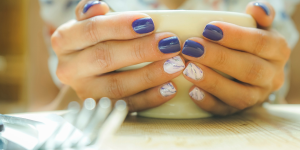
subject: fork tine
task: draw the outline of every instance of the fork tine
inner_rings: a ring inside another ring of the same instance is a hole
[[[128,108],[126,102],[122,100],[118,100],[120,101],[117,101],[113,110],[103,124],[100,130],[99,130],[97,139],[95,141],[95,146],[98,148],[100,148],[106,141],[110,139],[119,128],[125,119],[128,113]]]
[[[67,122],[61,122],[57,127],[48,138],[44,141],[40,141],[36,146],[34,149],[47,149],[49,147],[50,149],[49,145],[54,145],[54,140],[56,136],[60,133],[66,123]],[[64,115],[65,120],[70,122],[72,124],[74,121],[80,109],[80,107],[79,103],[74,101],[75,102],[70,102],[68,106],[68,113]]]
[[[91,116],[94,111],[94,109],[96,105],[96,104],[95,100],[91,98],[87,98],[84,102],[84,106],[79,114],[77,119],[75,125],[78,129],[82,129],[87,125],[88,121],[89,120]]]
[[[67,122],[66,122],[62,125],[60,130],[56,137],[59,136],[59,133],[63,133],[65,134],[63,138],[60,140],[56,140],[55,145],[55,147],[56,149],[60,147],[63,143],[63,142],[67,140],[68,138],[76,129],[74,128],[67,130],[63,130],[69,127],[69,124],[67,123],[74,124],[75,122],[77,117],[80,112],[80,104],[77,102],[74,101],[69,103],[68,108],[69,112],[68,113],[64,115],[64,117]],[[68,132],[65,132],[66,131]]]
[[[105,97],[102,97],[99,102],[95,113],[92,118],[90,123],[89,124],[83,131],[83,137],[77,141],[74,141],[75,145],[74,143],[73,147],[81,147],[90,144],[90,142],[88,142],[88,138],[90,141],[94,141],[97,135],[95,133],[103,123],[111,111],[112,107],[111,106],[111,101],[109,98]]]
[[[84,106],[83,107],[79,113],[77,118],[76,118],[74,126],[78,128],[77,129],[81,130],[85,128],[88,124],[90,119],[91,119],[95,109],[96,104],[95,100],[91,98],[87,98],[84,102]],[[77,136],[75,130],[74,130],[69,134],[68,138],[56,147],[57,148],[68,148],[72,146],[73,142],[74,141],[78,140],[79,137]]]
[[[82,148],[89,145],[96,146],[98,147],[103,145],[105,141],[109,139],[117,130],[120,127],[127,115],[128,111],[127,105],[125,101],[121,100],[117,101],[113,110],[110,99],[106,97],[100,99],[99,103],[96,108],[96,103],[94,99],[89,98],[84,101],[84,107],[80,110],[79,104],[75,102],[70,102],[68,109],[71,111],[64,116],[65,121],[59,124],[59,125],[43,143],[39,143],[39,149],[55,149],[78,148]],[[73,124],[76,128],[74,128],[69,124]],[[70,128],[70,130],[65,130]]]

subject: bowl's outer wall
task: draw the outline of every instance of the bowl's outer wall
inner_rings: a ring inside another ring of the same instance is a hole
[[[240,26],[256,28],[256,22],[250,15],[238,13],[231,12],[213,11],[193,11],[178,10],[174,11],[138,11],[147,14],[153,19],[155,26],[155,32],[171,32],[177,35],[181,41],[182,45],[186,39],[193,37],[202,37],[202,33],[204,29],[207,24],[213,21],[222,21],[238,25]],[[138,115],[146,117],[160,118],[171,119],[181,119],[202,118],[211,116],[212,115],[200,109],[191,99],[188,94],[190,89],[193,85],[192,83],[188,81],[181,75],[171,81],[177,85],[177,93],[175,97],[169,101],[158,107],[146,110],[138,113]],[[124,71],[128,70],[137,69],[149,64],[149,63],[144,63],[126,67],[116,71]]]

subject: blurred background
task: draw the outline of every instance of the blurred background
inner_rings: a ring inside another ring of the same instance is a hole
[[[0,0],[0,73],[0,113],[15,113],[27,111],[28,101],[28,77],[27,72],[29,49],[35,47],[46,47],[41,44],[43,39],[42,34],[42,28],[37,28],[43,24],[43,23],[40,17],[39,10],[35,9],[31,9],[38,7],[38,2],[35,0]],[[286,97],[287,102],[293,104],[300,103],[300,41],[293,50],[291,57],[290,88],[287,98]],[[300,5],[299,4],[292,18],[297,26],[298,31],[300,31]]]

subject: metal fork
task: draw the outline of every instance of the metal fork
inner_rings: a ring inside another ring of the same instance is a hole
[[[121,125],[128,113],[128,109],[125,101],[121,100],[116,102],[114,108],[112,108],[112,104],[109,98],[103,97],[105,98],[101,98],[98,104],[96,104],[95,100],[91,98],[85,99],[83,108],[80,111],[80,105],[76,102],[71,102],[68,107],[68,113],[63,116],[64,120],[57,123],[56,128],[50,135],[43,139],[39,139],[39,142],[34,149],[38,150],[65,149],[69,148],[76,149],[81,149],[85,147],[90,146],[99,147],[114,134]],[[49,127],[45,128],[40,129],[44,131]]]

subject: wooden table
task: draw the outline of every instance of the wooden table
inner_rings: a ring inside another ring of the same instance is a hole
[[[100,148],[107,150],[148,150],[152,149],[159,150],[197,150],[201,149],[208,150],[245,150],[249,149],[284,150],[300,150],[300,105],[292,104],[288,105],[264,105],[264,107],[256,107],[245,111],[241,113],[226,117],[216,117],[199,119],[183,120],[175,120],[155,119],[132,116],[128,116],[120,128],[112,139],[106,141],[104,147]],[[30,118],[42,117],[50,113],[61,115],[67,112],[65,111],[52,112],[19,114],[13,114],[16,116]]]
[[[300,149],[300,105],[265,105],[267,106],[253,108],[238,114],[226,117],[217,117],[201,119],[185,120],[173,120],[155,119],[132,116],[128,117],[123,124],[112,140],[107,143],[108,147],[112,149],[144,150],[149,149],[168,149],[173,150],[182,149],[186,150],[213,149],[227,150],[238,149],[268,149],[272,150],[281,149],[285,149],[289,150],[296,149]]]

